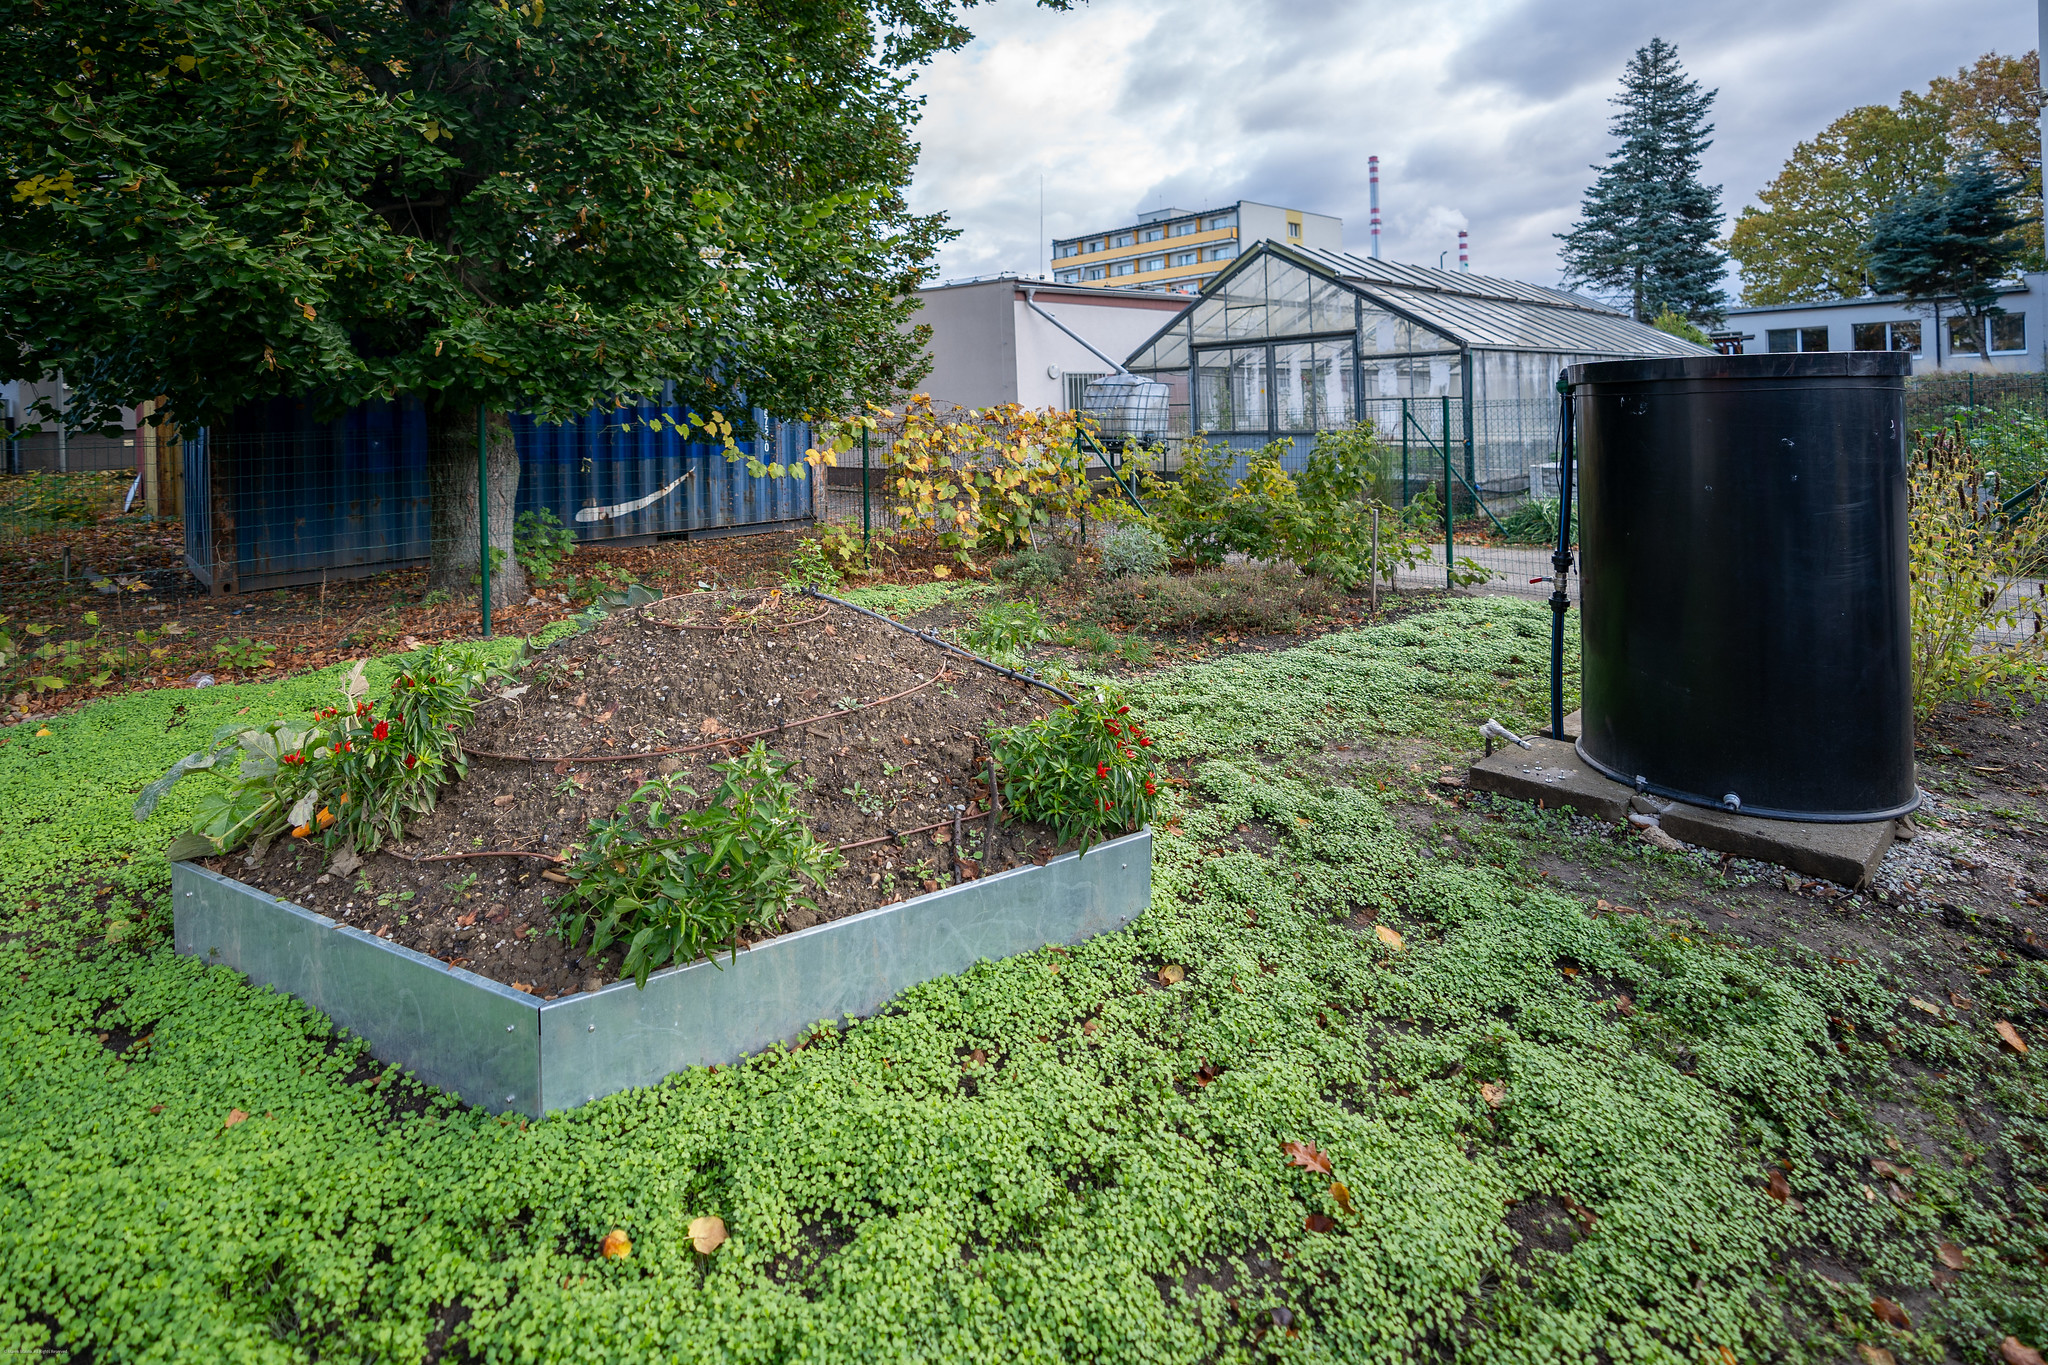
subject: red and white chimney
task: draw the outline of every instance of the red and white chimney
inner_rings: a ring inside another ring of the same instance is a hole
[[[1469,242],[1467,230],[1460,229],[1458,233],[1458,253],[1459,271],[1468,273],[1470,269],[1469,256]]]
[[[1370,257],[1378,260],[1381,256],[1381,219],[1379,199],[1379,158],[1375,155],[1369,158],[1370,212]]]

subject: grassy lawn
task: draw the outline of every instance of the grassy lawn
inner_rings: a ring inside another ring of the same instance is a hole
[[[134,791],[228,720],[324,703],[336,677],[113,697],[0,743],[0,1349],[84,1360],[894,1361],[1585,1360],[1989,1360],[2005,1335],[2048,1346],[2048,1116],[2041,1051],[2001,1048],[1992,1020],[2048,1045],[2044,964],[1959,942],[1936,964],[1904,926],[1853,955],[1804,930],[1749,936],[1713,911],[1749,901],[1738,870],[1654,849],[1555,813],[1453,798],[1435,784],[1489,714],[1514,727],[1541,724],[1549,612],[1535,603],[1479,598],[1299,645],[1154,672],[1129,685],[1183,777],[1159,823],[1152,910],[1127,931],[916,987],[883,1013],[739,1066],[699,1070],[532,1125],[473,1113],[390,1074],[293,1001],[169,952],[162,846],[204,786],[188,780],[146,826],[127,818]],[[1971,1008],[1911,1007],[1935,970],[1971,972]],[[700,1256],[685,1229],[699,1214],[722,1216],[732,1239]],[[612,1228],[632,1239],[625,1258],[599,1252]]]

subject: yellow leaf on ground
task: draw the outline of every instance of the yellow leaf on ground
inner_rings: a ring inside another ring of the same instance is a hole
[[[35,733],[35,737],[46,737],[51,735],[52,731],[47,727],[41,727]]]
[[[632,1245],[629,1237],[622,1229],[614,1228],[603,1239],[601,1246],[602,1255],[608,1259],[623,1258],[631,1255]]]
[[[1483,1083],[1480,1087],[1480,1092],[1486,1104],[1491,1108],[1496,1110],[1502,1107],[1505,1101],[1505,1085],[1501,1083]]]
[[[1335,1182],[1329,1188],[1329,1192],[1332,1198],[1344,1212],[1348,1214],[1353,1212],[1352,1198],[1348,1186],[1341,1182]]]
[[[688,1231],[693,1247],[701,1254],[710,1254],[726,1241],[728,1236],[725,1225],[720,1217],[713,1215],[704,1215],[690,1221]]]
[[[1943,1012],[1939,1006],[1931,1002],[1914,997],[1909,999],[1909,1004],[1922,1012],[1939,1019],[1944,1017]]]
[[[1169,964],[1159,969],[1158,978],[1162,984],[1167,985],[1177,984],[1185,978],[1185,968],[1178,964]]]
[[[1375,932],[1378,938],[1394,952],[1399,952],[1403,950],[1403,939],[1401,934],[1385,924],[1375,925]]]
[[[2005,1045],[2023,1056],[2029,1049],[2024,1039],[2009,1021],[1999,1019],[1994,1026],[1994,1030]]]

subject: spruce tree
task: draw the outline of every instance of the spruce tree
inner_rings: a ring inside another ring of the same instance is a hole
[[[1945,180],[1929,184],[1903,199],[1873,221],[1868,244],[1872,277],[1879,291],[1922,302],[1956,301],[1960,310],[1979,322],[1998,308],[1996,286],[2018,262],[2026,245],[2019,231],[2024,220],[2013,199],[2021,186],[1994,173],[1981,156],[1972,156]]]
[[[1717,91],[1704,91],[1684,73],[1675,46],[1657,37],[1634,54],[1622,77],[1622,93],[1611,101],[1620,109],[1609,128],[1619,143],[1583,199],[1580,221],[1570,232],[1559,234],[1568,284],[1626,297],[1637,320],[1648,322],[1669,309],[1697,322],[1719,322],[1723,311],[1722,279],[1727,257],[1714,245],[1721,228],[1720,187],[1699,181],[1701,155],[1710,144],[1713,127],[1706,119]]]

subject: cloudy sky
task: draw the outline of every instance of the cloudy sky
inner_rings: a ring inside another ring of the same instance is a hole
[[[962,234],[941,257],[941,278],[1041,268],[1040,179],[1046,239],[1121,224],[1154,207],[1200,208],[1245,198],[1342,216],[1347,248],[1363,254],[1369,238],[1367,155],[1381,156],[1384,255],[1432,265],[1464,226],[1472,233],[1474,270],[1550,284],[1559,275],[1553,234],[1568,227],[1607,141],[1608,101],[1627,56],[1656,34],[1676,44],[1689,72],[1719,93],[1706,178],[1722,185],[1730,218],[1777,170],[1794,145],[1855,104],[1886,102],[1989,51],[2020,52],[2036,46],[2036,6],[2016,0],[1192,0],[1092,0],[1063,15],[1020,0],[999,0],[966,13],[977,40],[931,65],[918,84],[927,101],[913,207],[945,211]]]

